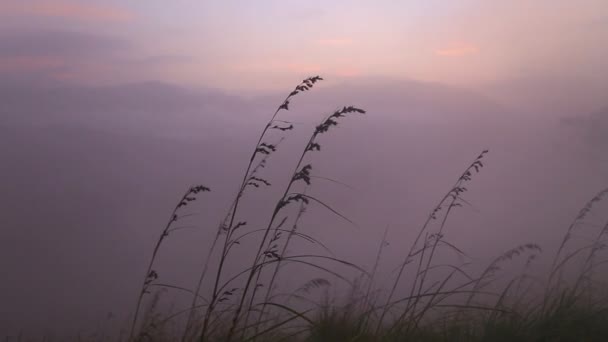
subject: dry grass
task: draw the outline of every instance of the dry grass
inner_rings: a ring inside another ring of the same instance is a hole
[[[323,78],[316,76],[304,80],[287,96],[264,126],[246,166],[234,200],[216,231],[210,248],[205,254],[204,265],[192,288],[179,287],[164,281],[154,269],[157,254],[165,238],[180,228],[174,225],[182,218],[180,209],[197,199],[198,193],[210,191],[205,185],[188,188],[174,209],[154,248],[137,300],[128,341],[276,341],[297,340],[314,342],[331,341],[603,341],[608,334],[608,308],[592,274],[604,261],[601,256],[608,230],[608,222],[599,228],[593,240],[583,247],[570,246],[572,233],[584,225],[583,219],[608,195],[608,188],[592,198],[568,228],[546,276],[530,275],[530,267],[541,252],[541,247],[531,242],[508,250],[494,260],[478,275],[471,274],[464,263],[441,264],[436,257],[442,249],[461,255],[465,253],[445,238],[451,212],[469,204],[462,196],[467,192],[467,185],[482,168],[487,149],[478,154],[433,208],[412,242],[392,241],[392,246],[406,246],[390,287],[377,289],[375,279],[383,251],[387,247],[386,232],[379,245],[373,268],[369,272],[354,264],[336,257],[330,253],[293,255],[288,253],[288,247],[294,239],[302,239],[324,249],[322,242],[300,230],[301,219],[311,203],[353,223],[337,209],[306,191],[313,181],[314,155],[322,150],[322,137],[332,131],[344,118],[366,112],[354,106],[345,106],[328,115],[312,131],[308,141],[294,158],[294,168],[279,195],[266,223],[261,227],[251,227],[240,210],[245,193],[276,185],[264,176],[264,169],[269,166],[271,157],[295,127],[290,121],[279,119],[281,112],[289,110],[294,97],[313,88]],[[325,273],[323,277],[314,277],[298,288],[277,291],[277,280],[284,264],[298,264]],[[158,292],[153,292],[154,287],[169,291],[186,291],[192,295],[192,304],[169,314],[157,311]],[[506,281],[498,281],[503,265],[525,259],[523,271]],[[333,298],[328,291],[338,279],[349,285],[347,298]],[[233,260],[228,257],[236,250],[252,248],[251,260]],[[567,281],[562,272],[571,265],[580,270],[575,278]],[[231,261],[242,268],[234,275],[225,271]],[[339,271],[345,267],[356,273],[355,279]],[[142,315],[141,308],[147,298],[148,308]],[[203,293],[203,288],[210,288],[210,293]]]

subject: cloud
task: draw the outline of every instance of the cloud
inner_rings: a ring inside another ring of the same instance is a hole
[[[295,10],[290,13],[289,17],[300,20],[305,20],[316,19],[320,18],[326,14],[326,10],[325,12],[322,8],[309,8],[307,9],[303,9]]]
[[[137,64],[154,65],[161,65],[184,64],[191,64],[196,62],[197,58],[188,55],[168,54],[162,55],[155,55],[137,59],[133,60],[132,62]]]
[[[460,57],[475,54],[479,52],[479,48],[473,44],[467,43],[455,43],[449,45],[446,47],[435,50],[435,54],[440,56],[451,57]]]
[[[291,64],[287,64],[284,68],[291,72],[298,73],[317,73],[321,71],[321,67],[320,66],[315,64],[297,63],[289,63]]]
[[[592,28],[602,28],[608,26],[608,16],[604,16],[606,17],[599,17],[589,23],[589,26]]]
[[[132,21],[135,17],[134,13],[124,8],[106,5],[100,5],[88,3],[79,3],[74,1],[56,0],[38,0],[34,1],[14,0],[8,0],[0,4],[0,15],[11,15],[34,16],[51,17],[64,18],[85,21],[108,22],[125,22]]]
[[[361,70],[355,67],[343,67],[336,70],[336,75],[342,77],[356,77],[361,75]]]
[[[26,57],[0,57],[0,72],[24,72],[22,71],[31,72],[39,71],[56,70],[65,67],[65,62],[59,58],[53,57]]]
[[[342,46],[351,45],[353,42],[353,40],[348,38],[335,38],[331,39],[321,39],[317,40],[317,44],[325,46]]]
[[[105,56],[111,53],[116,53],[128,50],[131,46],[127,41],[117,38],[78,32],[55,30],[12,30],[0,33],[0,57],[18,57],[31,56],[35,57],[50,56],[76,58],[86,57]]]
[[[259,73],[257,72],[290,73],[302,74],[311,73],[317,73],[321,71],[322,67],[316,64],[303,62],[286,62],[278,60],[267,60],[263,61],[248,61],[244,63],[238,63],[231,66],[234,71],[243,72],[252,72]]]
[[[113,74],[108,71],[106,65],[113,65],[133,52],[131,44],[127,41],[117,38],[78,32],[55,30],[9,30],[0,33],[0,76],[10,76],[24,79],[34,77],[49,79],[55,79],[59,78],[72,80],[81,79],[99,79]]]

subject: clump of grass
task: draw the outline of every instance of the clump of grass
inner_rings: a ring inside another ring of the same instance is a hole
[[[295,191],[295,184],[302,182],[310,186],[312,163],[305,164],[305,157],[321,148],[317,138],[338,124],[339,119],[352,113],[365,113],[361,109],[351,106],[347,106],[332,113],[315,128],[299,159],[282,196],[278,200],[266,228],[247,231],[248,226],[247,221],[239,219],[239,208],[244,194],[248,188],[259,188],[272,186],[271,182],[264,177],[261,171],[267,166],[268,159],[277,149],[284,136],[276,142],[271,142],[273,131],[284,135],[295,128],[290,121],[278,119],[278,113],[289,110],[293,96],[312,89],[315,83],[322,80],[318,75],[303,80],[284,100],[264,127],[254,147],[235,198],[225,218],[219,226],[207,255],[197,283],[192,290],[168,284],[155,283],[159,275],[152,268],[160,245],[171,229],[170,226],[177,217],[176,212],[181,206],[191,200],[187,193],[172,215],[172,220],[163,231],[155,248],[138,301],[136,311],[131,330],[131,340],[136,329],[137,318],[144,294],[148,293],[151,286],[159,286],[191,292],[193,297],[190,309],[181,311],[169,318],[187,312],[188,317],[182,339],[184,341],[195,337],[203,341],[222,335],[220,326],[224,316],[229,314],[233,316],[225,338],[229,340],[233,339],[238,330],[242,339],[249,330],[247,323],[249,315],[260,308],[254,330],[257,334],[267,324],[268,320],[263,319],[267,307],[279,308],[296,313],[296,317],[304,317],[287,307],[269,301],[272,295],[271,291],[281,262],[298,263],[326,271],[337,276],[338,274],[315,263],[313,259],[322,259],[329,260],[357,268],[356,266],[339,259],[318,255],[302,255],[286,256],[287,247],[293,238],[303,238],[314,243],[322,244],[314,238],[298,232],[296,223],[290,231],[283,228],[289,217],[286,210],[291,204],[299,203],[303,206],[310,202],[314,202],[343,218],[349,220],[319,199],[305,192]],[[238,247],[243,237],[250,234],[261,235],[252,265],[233,278],[224,279],[224,270],[231,250]],[[263,269],[276,262],[276,266],[263,302],[255,303],[256,296]],[[217,268],[212,285],[213,289],[209,297],[201,296],[200,292],[209,267],[213,260],[214,252],[219,249]],[[197,312],[200,307],[206,307],[201,323],[198,323]],[[232,285],[243,275],[246,280],[242,286]],[[304,211],[302,207],[296,218],[296,222]],[[282,239],[283,233],[287,233],[287,239]],[[279,249],[281,242],[284,246]],[[204,305],[199,304],[202,299]]]
[[[464,185],[472,180],[473,172],[479,172],[483,165],[482,159],[488,151],[484,150],[463,172],[452,187],[443,197],[427,217],[400,266],[377,323],[376,334],[380,332],[382,325],[387,314],[395,304],[405,301],[406,305],[389,331],[396,329],[401,329],[405,326],[408,331],[412,327],[403,324],[406,322],[410,322],[416,325],[423,318],[425,314],[432,306],[436,296],[432,295],[420,313],[416,311],[417,306],[422,300],[427,298],[432,288],[439,285],[437,294],[444,292],[444,288],[455,273],[459,272],[470,278],[464,271],[457,266],[451,265],[444,265],[452,270],[448,276],[439,284],[434,284],[426,290],[424,285],[429,273],[436,266],[432,266],[432,262],[440,243],[460,253],[462,252],[451,244],[445,241],[443,233],[449,216],[453,209],[460,207],[466,202],[461,195],[468,190]],[[414,262],[417,257],[418,262],[408,297],[393,302],[394,296],[407,266]],[[438,219],[440,223],[437,232],[429,234],[430,224]],[[423,234],[425,238],[420,245]],[[443,217],[437,216],[443,213]]]
[[[186,339],[190,329],[194,313],[198,303],[199,292],[207,272],[213,254],[223,234],[224,241],[215,279],[213,293],[208,306],[203,325],[203,336],[208,326],[210,317],[219,298],[218,288],[224,266],[230,247],[235,244],[231,239],[236,230],[246,225],[246,221],[235,222],[242,197],[248,187],[258,187],[272,185],[265,179],[257,176],[259,170],[265,167],[268,158],[277,148],[277,144],[272,144],[264,141],[270,131],[276,130],[284,133],[293,130],[294,126],[291,122],[277,119],[278,114],[282,111],[287,111],[294,96],[313,88],[314,84],[322,80],[318,75],[304,80],[291,91],[274,113],[263,129],[254,148],[248,163],[236,196],[225,218],[218,228],[213,242],[209,250],[195,290],[186,329],[182,340]]]
[[[284,208],[293,203],[303,203],[307,204],[311,201],[314,201],[337,213],[323,202],[312,196],[302,193],[291,191],[294,184],[300,181],[310,184],[310,170],[313,168],[311,164],[301,165],[304,163],[304,159],[309,153],[320,150],[321,146],[317,141],[318,136],[329,131],[330,128],[338,125],[338,119],[342,118],[351,113],[364,113],[366,112],[355,107],[349,106],[336,111],[316,127],[304,149],[300,155],[290,181],[285,188],[282,195],[276,204],[271,217],[264,231],[258,247],[238,304],[233,315],[231,327],[226,338],[227,341],[231,341],[235,330],[241,317],[239,317],[244,307],[246,297],[252,286],[252,282],[257,273],[267,264],[267,260],[280,261],[280,257],[278,253],[278,244],[274,243],[278,241],[280,236],[278,231],[270,237],[271,232],[279,216]],[[269,303],[262,303],[262,312]],[[281,220],[278,224],[277,228],[281,226],[285,220]],[[204,333],[200,340],[204,340]]]
[[[164,325],[186,314],[185,328],[179,334],[182,341],[273,341],[296,340],[315,342],[328,341],[543,341],[574,340],[579,337],[592,341],[599,336],[608,336],[608,305],[598,302],[591,289],[593,271],[604,262],[598,255],[605,247],[604,238],[608,233],[608,223],[602,226],[590,244],[566,253],[566,244],[587,215],[608,193],[607,188],[589,201],[569,227],[555,256],[547,279],[543,281],[529,273],[530,266],[542,251],[538,244],[527,243],[508,250],[496,258],[478,275],[471,274],[465,263],[438,263],[439,250],[447,250],[462,256],[467,254],[445,238],[448,220],[454,209],[470,204],[464,197],[468,184],[483,167],[488,150],[484,150],[472,160],[431,211],[404,253],[404,257],[388,290],[376,287],[375,279],[384,249],[388,247],[387,228],[379,245],[371,272],[331,254],[320,241],[302,231],[301,218],[311,205],[318,205],[350,223],[355,223],[312,193],[310,186],[314,179],[312,158],[322,147],[322,138],[348,116],[366,113],[358,107],[346,106],[332,112],[315,127],[299,153],[265,224],[252,228],[240,212],[245,192],[277,185],[265,177],[264,170],[281,143],[295,127],[291,121],[277,119],[280,112],[289,110],[293,97],[312,88],[323,78],[316,76],[305,79],[290,92],[266,124],[253,148],[236,195],[225,217],[217,228],[196,283],[191,290],[157,282],[158,275],[153,269],[158,250],[166,236],[177,228],[172,225],[179,217],[178,209],[195,199],[194,195],[209,188],[199,186],[188,190],[173,212],[154,249],[138,300],[130,338],[161,340],[168,337],[161,332]],[[144,295],[154,286],[190,292],[192,296],[192,305],[165,318],[144,319],[142,334],[135,335],[137,319]],[[294,291],[277,293],[277,279],[285,264],[299,264],[325,273],[327,277],[314,277]],[[290,254],[287,249],[296,237],[326,249],[327,254]],[[526,257],[523,272],[503,284],[497,280],[504,264],[514,262],[517,257]],[[251,260],[236,260],[241,269],[229,277],[226,270],[232,250],[253,247]],[[334,279],[344,281],[351,289],[343,304],[328,295]],[[566,285],[562,279],[563,269],[578,257],[583,264],[572,285]],[[330,262],[356,271],[359,276],[354,281],[330,267],[324,266],[323,262]],[[323,289],[327,292],[320,302],[311,298],[311,293]],[[206,296],[201,294],[205,280],[212,289]],[[212,278],[206,279],[211,264],[216,267]],[[293,304],[293,300],[306,302],[307,306]],[[407,243],[393,242],[395,246],[407,246]]]
[[[173,226],[178,220],[187,216],[189,214],[181,215],[179,214],[180,209],[188,206],[189,204],[197,199],[197,195],[201,192],[209,192],[210,190],[207,186],[200,185],[189,187],[173,210],[167,223],[161,233],[154,248],[147,268],[145,274],[143,282],[138,298],[132,323],[129,334],[131,339],[133,340],[139,313],[144,295],[150,293],[150,287],[154,285],[160,275],[153,269],[158,253],[163,242],[169,235],[170,233],[183,228]]]

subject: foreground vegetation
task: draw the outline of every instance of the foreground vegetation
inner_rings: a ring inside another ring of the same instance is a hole
[[[464,253],[443,237],[450,212],[468,203],[462,196],[467,191],[466,184],[483,168],[484,150],[468,165],[432,211],[409,245],[388,289],[375,289],[374,280],[386,237],[381,241],[373,270],[366,270],[330,255],[291,255],[286,252],[293,239],[303,239],[320,244],[314,237],[303,234],[297,225],[308,205],[313,202],[345,220],[350,220],[321,200],[305,192],[314,179],[312,159],[321,149],[321,138],[348,116],[366,112],[351,105],[335,111],[316,126],[302,150],[295,158],[295,168],[279,197],[267,223],[263,228],[252,229],[238,212],[245,192],[272,185],[261,172],[267,165],[268,159],[279,147],[269,139],[280,142],[294,127],[292,123],[279,119],[280,112],[288,110],[293,97],[309,90],[322,79],[318,76],[306,79],[290,93],[265,126],[254,148],[235,199],[224,220],[218,228],[198,281],[194,288],[192,304],[184,313],[187,317],[180,338],[185,341],[275,341],[290,340],[315,341],[602,341],[608,336],[608,308],[601,294],[601,285],[593,273],[603,262],[599,257],[608,223],[596,229],[596,235],[584,246],[570,246],[573,235],[584,226],[586,217],[608,193],[608,189],[600,192],[585,205],[568,229],[546,275],[531,275],[529,269],[542,248],[531,243],[518,246],[497,257],[480,275],[470,275],[462,264],[438,264],[436,260],[440,250],[448,249],[458,254]],[[324,272],[327,276],[310,280],[282,301],[275,293],[277,276],[282,263],[299,263]],[[190,189],[179,202],[157,244],[143,284],[136,311],[140,309],[142,299],[159,277],[153,270],[156,253],[179,216],[179,208],[196,199],[197,193],[211,191],[206,186],[198,186]],[[258,237],[252,258],[240,273],[228,278],[224,272],[229,254],[250,233]],[[176,339],[175,335],[168,337],[162,333],[164,324],[177,316],[139,323],[136,313],[130,337],[135,340]],[[334,279],[345,280],[349,294],[338,303],[327,291],[320,297],[310,295],[312,291],[329,287]],[[518,257],[526,259],[524,270],[507,281],[497,281],[502,265]],[[327,265],[326,261],[348,267],[360,274],[354,283]],[[212,281],[212,292],[201,297],[203,281]],[[215,263],[215,274],[208,274],[210,263]],[[578,271],[573,275],[566,270],[572,265]],[[292,304],[295,297],[309,304]]]
[[[608,306],[598,270],[604,262],[599,254],[604,249],[608,223],[589,228],[586,219],[608,194],[608,189],[601,191],[585,204],[566,232],[546,274],[536,274],[533,264],[541,252],[540,246],[530,243],[517,246],[498,256],[478,274],[471,274],[464,263],[444,263],[437,256],[446,251],[460,255],[465,253],[445,238],[450,214],[469,203],[462,197],[467,191],[467,185],[484,166],[485,150],[474,158],[432,209],[412,241],[391,241],[403,247],[403,259],[397,264],[388,287],[377,287],[378,268],[386,242],[386,234],[380,242],[373,268],[369,271],[331,254],[289,254],[289,246],[299,238],[324,248],[322,242],[302,231],[299,222],[311,203],[350,223],[350,219],[306,190],[317,177],[313,171],[314,155],[322,150],[322,138],[347,118],[367,113],[363,109],[346,105],[324,118],[310,134],[308,141],[294,157],[294,169],[283,186],[265,225],[251,228],[240,210],[245,193],[276,185],[264,176],[264,168],[272,166],[269,158],[279,149],[279,144],[295,128],[292,123],[279,117],[281,113],[288,110],[294,97],[312,89],[323,78],[316,76],[304,80],[288,95],[265,125],[252,151],[233,202],[215,233],[197,282],[190,288],[177,287],[162,279],[155,269],[158,252],[178,228],[177,223],[184,217],[183,209],[202,196],[211,196],[211,186],[201,185],[190,187],[177,203],[158,239],[144,277],[129,331],[121,340],[142,341],[353,341],[605,341],[608,337]],[[298,264],[323,273],[295,289],[281,289],[277,284],[284,264]],[[166,314],[157,305],[160,291],[188,291],[191,295],[191,304],[183,309]],[[508,278],[499,277],[504,267],[515,262],[523,263],[522,269]],[[581,246],[572,239],[582,229],[594,235]],[[249,260],[229,258],[237,249],[251,250]],[[329,290],[338,281],[344,297],[333,298]],[[236,273],[227,271],[230,262],[242,268]]]

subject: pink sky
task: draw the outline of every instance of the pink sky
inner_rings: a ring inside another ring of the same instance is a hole
[[[134,13],[125,8],[114,6],[107,6],[102,3],[98,4],[83,2],[58,0],[20,1],[8,0],[0,5],[0,12],[6,15],[13,15],[25,18],[30,17],[54,17],[61,18],[68,21],[72,20],[88,22],[124,22],[134,20]]]
[[[508,79],[531,73],[558,75],[566,77],[589,78],[608,76],[602,67],[608,53],[608,6],[604,0],[558,1],[493,1],[471,0],[448,2],[435,0],[403,2],[388,1],[311,1],[304,3],[277,0],[212,2],[187,0],[170,2],[158,0],[143,1],[93,0],[4,0],[0,5],[0,32],[33,31],[74,32],[123,41],[130,48],[112,49],[84,57],[38,51],[34,54],[13,53],[7,48],[0,55],[0,65],[4,69],[13,64],[17,70],[30,67],[32,72],[48,69],[50,74],[59,65],[65,66],[76,79],[104,82],[156,79],[171,82],[236,89],[253,82],[261,89],[279,88],[296,78],[317,73],[338,78],[361,76],[404,78],[453,84],[476,85]]]

